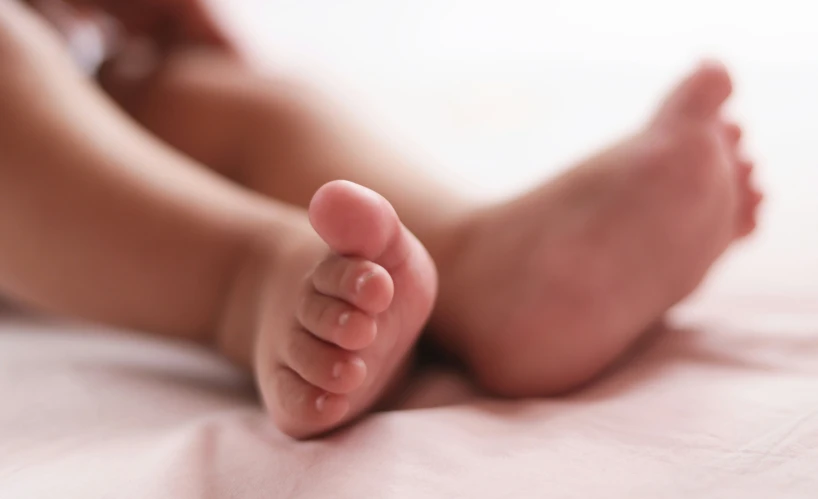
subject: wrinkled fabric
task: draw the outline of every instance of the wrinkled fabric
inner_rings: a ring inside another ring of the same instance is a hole
[[[0,325],[0,498],[192,498],[529,497],[814,497],[818,487],[818,331],[818,295],[792,300],[706,299],[674,316],[669,329],[645,340],[629,359],[584,392],[557,400],[498,401],[482,396],[457,372],[435,367],[417,373],[400,409],[379,414],[321,440],[296,443],[277,432],[258,404],[250,378],[208,352],[189,345],[100,328],[6,315]]]

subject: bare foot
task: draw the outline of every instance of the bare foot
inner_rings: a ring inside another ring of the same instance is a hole
[[[360,415],[377,403],[406,367],[410,352],[428,317],[436,294],[437,276],[431,259],[421,244],[400,222],[392,206],[382,197],[370,190],[349,182],[337,181],[325,185],[315,194],[309,209],[310,222],[326,244],[322,251],[325,255],[316,268],[311,248],[306,254],[293,254],[292,261],[279,262],[278,268],[293,266],[293,272],[271,271],[264,279],[254,352],[254,363],[262,397],[272,417],[281,430],[296,438],[309,437],[332,429]],[[304,277],[302,261],[311,261],[312,270]]]
[[[739,127],[720,118],[721,106],[731,93],[731,83],[724,67],[707,63],[686,79],[668,98],[653,121],[637,135],[590,159],[557,179],[518,199],[478,215],[460,258],[451,268],[441,268],[441,305],[438,320],[438,338],[444,346],[461,355],[484,387],[506,396],[531,396],[557,394],[587,382],[620,355],[647,328],[698,286],[713,263],[736,239],[750,233],[755,225],[755,210],[762,196],[750,186],[751,164],[738,156]]]

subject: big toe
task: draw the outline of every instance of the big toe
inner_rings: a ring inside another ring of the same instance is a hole
[[[657,117],[658,121],[685,119],[699,120],[716,116],[724,103],[732,93],[732,81],[726,68],[721,63],[710,61],[703,63],[680,83],[668,96]]]
[[[309,211],[310,221],[317,233],[328,245],[332,251],[341,255],[358,257],[375,262],[388,270],[392,269],[405,261],[411,252],[411,236],[403,227],[394,209],[388,201],[378,194],[371,190],[351,182],[338,180],[324,185],[315,194],[310,204]]]

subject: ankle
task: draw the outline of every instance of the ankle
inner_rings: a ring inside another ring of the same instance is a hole
[[[462,211],[458,216],[449,218],[445,223],[439,225],[435,233],[426,237],[423,241],[436,263],[439,277],[438,297],[430,319],[430,325],[434,332],[435,339],[445,350],[461,350],[455,332],[463,327],[457,323],[464,299],[463,269],[469,266],[469,254],[479,236],[483,220],[489,210],[484,206],[475,206],[471,209]]]

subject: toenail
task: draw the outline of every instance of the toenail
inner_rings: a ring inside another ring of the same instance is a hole
[[[344,363],[342,362],[337,362],[334,366],[332,371],[332,375],[334,379],[339,379],[344,369]]]
[[[329,394],[325,393],[316,398],[316,409],[320,412],[322,412],[324,408],[327,398],[328,400]]]
[[[356,293],[361,291],[365,284],[371,279],[375,276],[375,272],[370,271],[357,278],[355,288]]]
[[[338,319],[338,323],[341,327],[342,326],[346,325],[349,320],[350,316],[350,312],[344,312],[342,313],[341,313]]]

